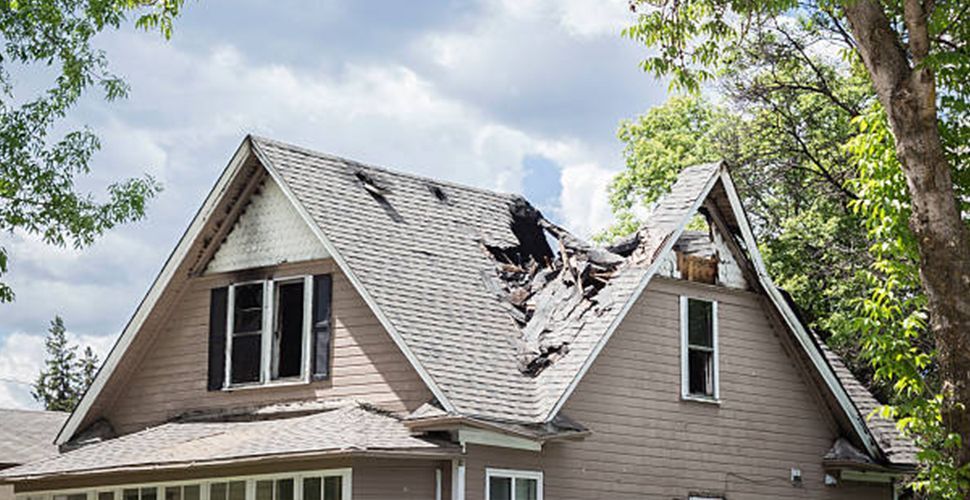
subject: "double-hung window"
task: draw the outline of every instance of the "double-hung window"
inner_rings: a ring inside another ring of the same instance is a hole
[[[309,371],[310,311],[312,285],[311,276],[293,278],[265,280],[230,285],[229,290],[229,331],[226,369],[230,385],[235,385],[306,379]]]
[[[488,468],[486,472],[486,500],[542,500],[543,495],[542,472],[499,469]]]
[[[718,351],[717,316],[717,302],[689,297],[681,297],[681,366],[682,398],[717,402],[719,398]]]

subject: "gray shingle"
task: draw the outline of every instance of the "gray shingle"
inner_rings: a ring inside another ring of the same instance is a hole
[[[57,448],[54,444],[54,438],[70,414],[62,412],[34,411],[11,409],[0,409],[0,465],[7,464],[21,464],[45,458],[57,453]]]
[[[103,473],[111,470],[184,464],[204,465],[209,463],[250,458],[320,453],[357,453],[404,450],[422,453],[442,452],[446,454],[456,450],[455,445],[411,436],[400,419],[362,404],[349,401],[331,405],[330,409],[291,417],[249,421],[195,421],[173,422],[74,450],[46,459],[0,471],[0,478],[19,479],[52,474],[84,474]]]

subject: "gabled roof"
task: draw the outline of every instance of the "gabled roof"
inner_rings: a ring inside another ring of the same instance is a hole
[[[52,441],[68,416],[67,412],[38,411],[14,409],[0,409],[0,468],[16,464],[21,464],[45,458],[57,453],[57,448]]]
[[[434,394],[444,412],[512,423],[542,423],[552,421],[676,242],[693,215],[711,198],[728,216],[728,230],[752,262],[758,282],[844,412],[862,444],[873,457],[881,452],[871,433],[895,430],[867,427],[863,416],[838,375],[768,277],[726,168],[717,162],[684,169],[669,194],[659,201],[644,226],[623,250],[594,248],[545,220],[522,198],[386,170],[262,138],[247,138],[238,154],[253,154],[280,187]],[[521,316],[496,297],[496,253],[523,248],[546,260],[557,258],[572,262],[576,249],[588,260],[609,263],[606,284],[583,297],[569,296],[569,300],[583,302],[583,308],[554,308],[543,315]],[[231,163],[109,358],[103,371],[61,435],[62,442],[71,436],[139,327],[138,321],[173,271],[167,269],[185,256],[188,246],[238,170]],[[523,373],[521,360],[522,348],[556,356],[534,374]],[[552,255],[544,231],[556,233],[566,254]],[[541,318],[541,328],[529,328]],[[569,348],[542,351],[556,345]]]

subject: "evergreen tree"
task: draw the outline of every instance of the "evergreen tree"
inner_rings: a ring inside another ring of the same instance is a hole
[[[89,346],[84,349],[82,357],[77,356],[78,346],[72,344],[68,341],[63,320],[60,316],[54,316],[45,342],[47,354],[44,367],[33,386],[32,397],[43,404],[47,411],[72,411],[96,375],[99,363],[98,358]]]

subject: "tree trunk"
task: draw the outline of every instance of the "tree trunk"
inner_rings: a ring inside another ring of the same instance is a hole
[[[936,345],[946,400],[944,418],[947,429],[961,435],[964,442],[956,457],[961,465],[970,463],[970,325],[970,236],[960,214],[951,176],[951,169],[945,157],[938,130],[935,81],[932,70],[919,64],[928,55],[929,43],[926,20],[929,9],[917,0],[904,0],[904,18],[909,37],[907,52],[879,4],[871,0],[849,1],[844,8],[864,62],[871,76],[880,101],[886,111],[896,142],[896,152],[905,175],[912,204],[912,214],[909,224],[917,239],[920,256],[920,278],[927,297],[931,331]]]

